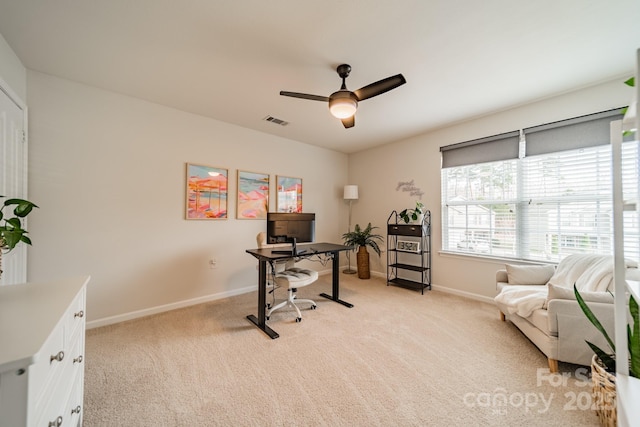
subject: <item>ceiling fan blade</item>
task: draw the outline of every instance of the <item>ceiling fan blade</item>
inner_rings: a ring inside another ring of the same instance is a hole
[[[355,114],[348,118],[342,119],[340,120],[345,128],[349,128],[354,127],[355,123]]]
[[[281,90],[280,95],[285,96],[318,101],[329,102],[329,97],[301,93],[293,92],[282,91]]]
[[[368,85],[357,90],[353,92],[356,97],[360,101],[379,95],[393,89],[406,83],[406,81],[402,74],[400,74],[393,76],[389,77]]]

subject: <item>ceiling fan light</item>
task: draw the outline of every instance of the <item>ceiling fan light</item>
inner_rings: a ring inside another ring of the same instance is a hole
[[[332,97],[329,102],[329,107],[331,114],[335,117],[339,119],[343,119],[348,118],[354,115],[357,109],[357,101],[347,94],[347,96],[341,97]]]

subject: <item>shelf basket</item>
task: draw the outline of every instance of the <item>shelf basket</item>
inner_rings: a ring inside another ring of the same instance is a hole
[[[594,355],[591,362],[592,376],[592,393],[594,400],[595,410],[602,426],[611,427],[616,427],[617,423],[616,396],[616,376],[606,371],[604,366],[598,357]]]

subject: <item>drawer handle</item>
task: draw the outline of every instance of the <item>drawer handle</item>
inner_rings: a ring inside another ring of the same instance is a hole
[[[63,421],[63,417],[61,416],[60,416],[54,421],[50,421],[49,423],[49,427],[57,427],[61,426]]]
[[[81,406],[79,404],[77,407],[72,409],[71,412],[72,415],[76,413],[79,414],[81,410]]]
[[[64,353],[62,350],[55,355],[51,355],[50,359],[50,363],[54,361],[54,360],[60,362],[64,359]]]
[[[73,363],[75,364],[76,363],[82,363],[83,359],[83,357],[84,356],[80,355],[78,357],[73,359]]]
[[[84,317],[84,313],[81,309],[81,311],[77,312],[74,314],[74,318],[78,317],[80,318]]]

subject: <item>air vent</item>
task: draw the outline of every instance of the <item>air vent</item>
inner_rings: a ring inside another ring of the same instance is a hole
[[[289,122],[276,118],[272,116],[266,116],[263,120],[282,126],[286,126],[290,123]]]

